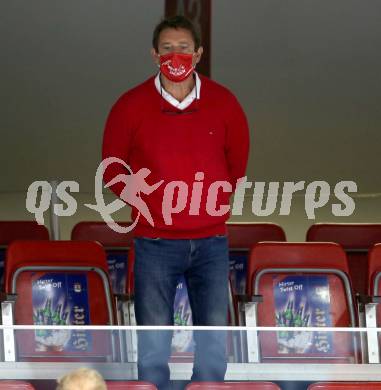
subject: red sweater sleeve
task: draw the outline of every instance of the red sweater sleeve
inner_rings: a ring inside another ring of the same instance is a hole
[[[229,103],[229,107],[227,111],[226,122],[227,131],[226,140],[226,155],[231,183],[233,187],[233,192],[235,189],[237,180],[245,175],[248,159],[250,142],[249,137],[249,129],[247,119],[239,103],[235,97],[232,97]]]
[[[129,116],[128,99],[125,94],[115,103],[110,112],[106,122],[103,139],[102,154],[102,158],[103,160],[109,157],[117,157],[129,164],[129,152],[131,144],[132,132],[131,119]],[[110,164],[104,173],[103,179],[105,184],[107,183],[119,174],[130,174],[120,163]],[[111,186],[110,189],[119,197],[121,192],[124,188],[124,184],[120,182]]]

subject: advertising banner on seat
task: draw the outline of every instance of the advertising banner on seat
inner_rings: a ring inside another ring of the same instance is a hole
[[[174,307],[174,325],[185,326],[192,326],[192,315],[188,295],[185,279],[182,276],[177,286]],[[172,344],[172,358],[178,358],[183,357],[192,359],[194,351],[193,332],[186,330],[182,331],[175,331],[173,335]]]
[[[282,327],[331,327],[332,323],[330,314],[331,308],[329,285],[327,276],[321,275],[294,275],[274,279],[274,297],[276,325]],[[325,332],[282,331],[277,332],[278,354],[296,354],[329,355],[333,353],[332,334]]]
[[[90,325],[90,320],[87,283],[86,274],[47,273],[32,282],[33,321],[35,325]],[[91,332],[84,332],[80,330],[35,330],[35,351],[38,352],[91,352],[92,348]]]
[[[124,294],[126,291],[126,285],[128,258],[128,254],[127,250],[123,251],[108,251],[107,255],[108,269],[112,287],[113,292],[117,294]]]
[[[230,251],[229,254],[230,278],[231,279],[233,292],[236,294],[245,294],[246,284],[246,274],[248,253],[243,251]]]

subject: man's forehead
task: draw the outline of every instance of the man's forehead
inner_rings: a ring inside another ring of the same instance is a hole
[[[161,31],[161,32],[159,36],[159,43],[163,43],[166,41],[189,41],[193,43],[193,37],[190,31],[186,29],[182,28],[166,28]]]

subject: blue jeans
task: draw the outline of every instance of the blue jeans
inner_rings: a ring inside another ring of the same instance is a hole
[[[135,263],[134,267],[135,281],[135,312],[138,325],[173,325],[174,315],[174,301],[179,278],[184,275],[186,281],[194,325],[217,326],[223,326],[227,325],[228,301],[228,277],[229,269],[228,244],[226,235],[199,239],[165,239],[135,238]],[[139,379],[154,383],[161,390],[170,389],[168,361],[171,353],[172,331],[139,331],[138,336],[138,373]],[[195,352],[192,381],[223,381],[226,370],[226,331],[207,331],[194,332]]]

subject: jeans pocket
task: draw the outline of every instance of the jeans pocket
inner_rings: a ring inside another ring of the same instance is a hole
[[[147,241],[151,241],[156,242],[161,240],[161,238],[159,237],[152,238],[150,237],[146,237],[142,236],[144,237],[139,237],[139,238]]]

